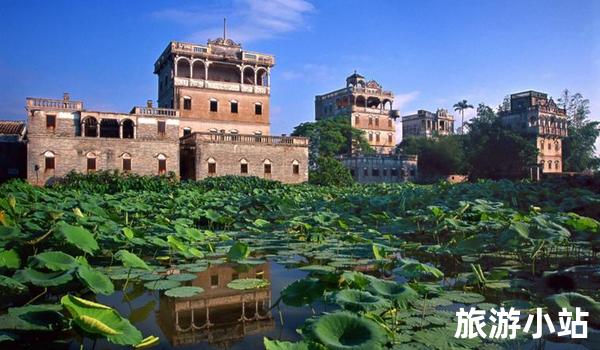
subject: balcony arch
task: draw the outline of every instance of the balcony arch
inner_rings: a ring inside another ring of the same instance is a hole
[[[205,63],[201,60],[194,60],[192,64],[192,78],[195,79],[202,79],[202,80],[206,79],[206,68]]]
[[[227,64],[216,62],[210,64],[208,71],[208,80],[215,81],[227,82],[240,83],[240,69],[237,65]]]
[[[258,68],[256,71],[256,85],[263,86],[269,86],[269,72],[264,68]]]
[[[119,138],[120,136],[120,127],[119,123],[117,119],[101,119],[100,124],[100,137],[111,138]]]
[[[355,105],[358,107],[365,107],[366,105],[366,100],[364,96],[357,96],[355,100]]]
[[[252,67],[245,67],[243,71],[243,84],[249,84],[254,85],[256,82],[256,73]]]
[[[180,57],[176,62],[176,75],[177,77],[190,78],[191,76],[191,62],[186,58]]]
[[[368,97],[367,102],[367,107],[370,108],[379,108],[379,107],[381,103],[379,98],[375,97]]]
[[[135,138],[135,126],[134,122],[130,119],[125,119],[121,121],[121,132],[122,138],[127,139],[131,139]]]
[[[98,137],[98,126],[99,126],[96,118],[91,116],[89,116],[84,118],[82,122],[82,126],[81,130],[83,131],[83,135],[81,136],[88,137]]]
[[[384,99],[382,103],[383,107],[384,110],[388,111],[392,109],[392,101],[388,99]]]

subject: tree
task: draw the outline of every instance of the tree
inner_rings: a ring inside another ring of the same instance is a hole
[[[366,139],[363,131],[352,127],[348,116],[340,116],[319,120],[315,122],[309,122],[303,123],[295,127],[292,136],[301,136],[309,138],[310,142],[309,158],[313,167],[318,157],[334,157],[340,155],[354,153],[373,153],[374,151]]]
[[[460,135],[450,135],[446,136],[437,136],[432,138],[418,137],[409,137],[403,140],[397,149],[397,153],[410,154],[416,154],[418,157],[418,167],[420,176],[431,179],[452,174],[460,174],[466,171],[463,142],[464,136]]]
[[[464,114],[466,109],[474,109],[473,105],[468,104],[467,100],[463,98],[463,100],[458,102],[453,106],[455,111],[459,111],[461,114],[461,134],[464,134],[464,125],[465,127],[464,118]]]
[[[469,123],[470,132],[465,137],[465,151],[470,179],[489,178],[493,179],[510,178],[517,179],[526,178],[530,167],[536,163],[537,151],[535,143],[503,125],[500,119],[490,107],[484,104],[480,104],[477,109],[477,117],[472,119]]]
[[[348,186],[353,185],[354,181],[348,168],[347,168],[339,161],[331,157],[325,157],[321,156],[316,160],[314,169],[310,169],[309,176],[309,182],[316,185],[333,186]]]
[[[582,172],[588,170],[595,170],[599,168],[600,164],[600,159],[595,156],[595,144],[596,140],[600,134],[599,122],[588,120],[590,112],[588,99],[584,99],[582,95],[578,93],[571,95],[568,89],[565,89],[558,101],[566,111],[568,123],[568,135],[563,141],[563,171]]]

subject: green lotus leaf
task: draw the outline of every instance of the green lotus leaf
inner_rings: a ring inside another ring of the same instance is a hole
[[[443,298],[459,303],[468,304],[474,304],[483,302],[485,299],[485,297],[479,294],[475,293],[456,291],[448,291],[443,294]]]
[[[398,268],[394,270],[398,274],[410,279],[420,279],[424,277],[442,278],[444,275],[444,273],[435,267],[430,265],[419,262],[415,260],[409,259],[401,260],[402,265]]]
[[[136,255],[128,251],[124,250],[120,250],[115,254],[115,258],[119,259],[125,267],[132,268],[136,268],[148,270],[152,269],[140,258]]]
[[[77,267],[80,263],[73,257],[65,253],[58,251],[47,251],[36,255],[32,258],[34,267],[44,267],[53,271],[65,271]]]
[[[11,249],[12,250],[0,250],[0,267],[5,267],[11,269],[18,269],[22,263],[18,254],[15,250]]]
[[[318,279],[310,278],[307,278],[298,280],[285,287],[281,292],[282,301],[287,305],[298,307],[311,304],[316,300],[322,297],[325,290],[324,285]]]
[[[325,348],[314,343],[309,343],[304,341],[296,342],[281,341],[275,340],[271,340],[265,337],[263,339],[263,343],[265,347],[265,350],[326,350]]]
[[[270,285],[269,281],[264,279],[248,278],[243,278],[241,279],[237,279],[230,282],[227,285],[228,288],[236,290],[244,290],[261,288],[266,287]]]
[[[144,287],[147,289],[152,290],[165,290],[170,289],[181,286],[181,282],[172,280],[155,280],[157,281],[152,281],[144,283]]]
[[[383,349],[388,340],[385,330],[375,322],[347,312],[336,312],[330,314],[324,315],[319,318],[310,325],[309,336],[329,349],[334,350],[374,350]]]
[[[86,229],[80,226],[73,226],[62,221],[55,224],[55,229],[57,233],[65,237],[66,241],[72,244],[72,245],[89,254],[93,254],[94,251],[99,249],[98,244],[93,235]]]
[[[580,307],[581,311],[589,312],[588,321],[595,325],[600,325],[600,302],[595,301],[594,299],[588,296],[573,292],[571,293],[566,293],[556,294],[546,298],[545,303],[551,313],[557,314],[564,308],[574,316],[576,307]]]
[[[58,286],[66,283],[72,280],[72,275],[71,271],[61,272],[55,272],[47,273],[38,271],[30,268],[27,268],[22,270],[18,270],[13,277],[16,281],[23,283],[30,283],[37,286],[44,287]]]
[[[407,308],[409,303],[414,300],[419,298],[419,294],[409,286],[406,284],[401,284],[394,282],[381,280],[372,278],[367,286],[367,290],[372,293],[393,301],[398,307],[405,309]]]
[[[178,287],[170,289],[165,291],[165,295],[172,297],[182,298],[191,297],[195,296],[203,292],[205,290],[203,288],[191,286],[181,286],[183,287]]]
[[[181,273],[177,274],[173,274],[169,275],[166,277],[168,280],[179,281],[190,281],[194,280],[198,278],[198,275],[194,274],[184,273]]]
[[[13,293],[20,294],[18,293],[23,293],[28,291],[28,287],[20,282],[14,279],[4,275],[0,275],[0,296]]]
[[[308,266],[303,266],[298,269],[300,270],[313,273],[328,273],[335,272],[335,267],[331,266],[323,265],[306,265]]]
[[[199,265],[195,266],[191,266],[186,268],[185,270],[186,270],[189,272],[196,273],[206,271],[208,267],[207,265]]]
[[[110,279],[103,273],[87,265],[82,265],[77,268],[77,275],[82,282],[94,293],[98,294],[111,295],[114,291],[114,286]]]
[[[391,307],[390,302],[380,297],[367,292],[354,289],[345,289],[336,293],[334,298],[335,302],[343,308],[347,310],[356,312],[361,311],[374,311],[387,309]]]
[[[248,245],[248,244],[241,242],[235,242],[230,248],[227,254],[227,260],[232,261],[236,261],[248,258],[250,254],[250,249]]]
[[[72,317],[74,324],[85,333],[94,336],[102,336],[112,343],[120,345],[135,345],[141,342],[143,337],[140,331],[136,328],[126,319],[121,316],[116,310],[104,305],[70,295],[66,295],[61,298],[61,303],[68,311]]]
[[[146,273],[148,274],[143,274],[139,276],[139,279],[143,281],[153,281],[158,280],[163,278],[164,276],[158,274],[152,273]]]
[[[428,349],[443,350],[477,348],[481,343],[481,338],[476,338],[470,339],[454,338],[454,332],[450,328],[442,327],[437,327],[417,331],[412,335],[413,340],[427,346]]]
[[[8,313],[0,316],[0,329],[7,330],[30,331],[59,331],[68,328],[68,322],[60,312],[62,309],[61,305],[49,304],[39,304],[35,305],[30,305],[22,307],[9,308]]]

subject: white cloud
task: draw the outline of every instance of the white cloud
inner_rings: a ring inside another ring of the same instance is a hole
[[[333,69],[329,66],[321,64],[308,63],[303,65],[297,69],[283,71],[281,74],[281,78],[284,80],[301,80],[305,82],[312,83],[321,83],[324,81],[330,80],[334,75]]]
[[[404,113],[403,110],[406,106],[408,104],[416,99],[420,95],[420,91],[413,91],[408,93],[400,94],[396,94],[394,97],[394,109],[395,109],[399,110],[402,115],[406,115],[408,113]]]
[[[185,39],[190,41],[201,42],[223,36],[223,28],[222,19],[226,17],[228,22],[227,31],[227,36],[237,42],[249,42],[271,38],[290,32],[307,28],[306,16],[314,10],[314,5],[304,0],[237,0],[227,7],[166,9],[152,13],[155,18],[172,21],[181,25],[192,27],[194,31]]]

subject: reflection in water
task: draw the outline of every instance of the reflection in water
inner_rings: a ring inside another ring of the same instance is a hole
[[[271,286],[259,289],[245,290],[234,290],[227,287],[228,283],[235,279],[242,278],[262,278],[270,281],[270,266],[267,262],[256,266],[237,266],[233,264],[227,264],[211,266],[205,271],[197,273],[197,277],[190,285],[203,288],[204,292],[195,297],[187,298],[175,298],[161,295],[157,318],[158,324],[172,346],[178,346],[206,341],[210,344],[217,347],[227,347],[249,335],[271,330],[276,327],[270,311],[271,303]]]

